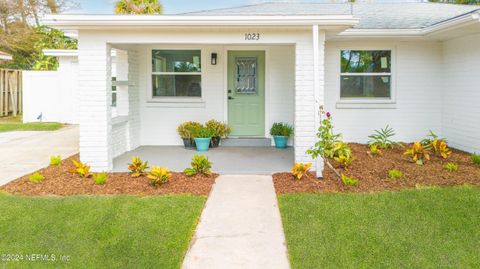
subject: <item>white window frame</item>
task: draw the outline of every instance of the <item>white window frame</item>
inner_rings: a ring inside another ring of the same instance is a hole
[[[345,47],[339,47],[336,54],[337,69],[338,95],[337,108],[395,108],[396,102],[396,49],[393,47],[377,47],[347,46]],[[391,51],[391,61],[390,72],[376,73],[341,73],[341,52],[345,50],[368,51]],[[390,76],[390,98],[380,97],[351,98],[341,97],[341,76]]]
[[[203,71],[206,63],[204,57],[202,49],[197,47],[188,47],[157,46],[153,47],[148,47],[147,50],[148,77],[147,82],[149,86],[147,88],[147,102],[152,103],[165,103],[169,104],[182,103],[203,103],[204,90]],[[199,72],[153,72],[152,57],[153,59],[152,52],[155,50],[175,50],[179,51],[192,50],[196,50],[200,51],[200,55],[201,71]],[[200,75],[201,81],[201,97],[175,96],[153,96],[153,85],[152,76],[154,75]]]

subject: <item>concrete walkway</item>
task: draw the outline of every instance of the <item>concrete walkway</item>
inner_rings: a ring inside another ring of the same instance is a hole
[[[56,131],[43,131],[27,132],[19,131],[0,133],[0,185],[3,185],[12,180],[47,166],[52,155],[60,155],[65,158],[78,153],[79,145],[79,133],[78,126],[68,126]]]
[[[187,269],[198,268],[207,268],[211,269],[222,268],[250,268],[274,269],[290,268],[281,220],[271,176],[221,176],[217,179],[203,212],[193,241],[183,263],[183,268]]]

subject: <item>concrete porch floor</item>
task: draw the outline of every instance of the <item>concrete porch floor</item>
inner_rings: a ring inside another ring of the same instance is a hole
[[[191,158],[196,154],[203,154],[207,156],[212,163],[212,171],[216,173],[225,174],[252,174],[267,175],[278,172],[286,172],[290,170],[294,162],[294,152],[292,147],[282,150],[271,147],[222,147],[211,149],[205,153],[200,153],[191,149],[186,149],[181,146],[142,146],[134,150],[127,152],[114,159],[114,172],[128,172],[127,168],[132,156],[139,156],[143,161],[148,161],[150,166],[157,166],[168,167],[171,171],[175,171],[179,172],[190,166]]]

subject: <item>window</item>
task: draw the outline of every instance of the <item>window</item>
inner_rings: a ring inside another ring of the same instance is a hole
[[[201,50],[152,50],[152,97],[201,97]]]
[[[235,87],[237,93],[257,93],[257,58],[253,57],[236,57],[236,76]]]
[[[117,88],[116,86],[112,86],[112,101],[111,105],[112,107],[116,107],[117,105]],[[112,77],[112,82],[115,81],[116,81],[116,77]]]
[[[392,74],[391,73],[391,50],[341,50],[341,57],[340,92],[340,98],[345,99],[351,98],[360,99],[374,98],[381,99],[391,99]]]

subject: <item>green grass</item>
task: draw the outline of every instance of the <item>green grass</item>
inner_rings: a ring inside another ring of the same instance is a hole
[[[455,188],[432,188],[371,194],[288,194],[279,196],[279,202],[292,268],[480,268],[480,189],[473,187],[457,187]]]
[[[205,197],[181,195],[171,196],[141,197],[113,196],[109,197],[70,197],[66,198],[50,197],[22,197],[0,194],[0,207],[3,211],[0,215],[0,254],[44,254],[67,255],[71,259],[67,262],[28,261],[10,262],[2,261],[0,255],[0,268],[22,267],[39,268],[179,268],[187,249],[205,201]]]
[[[22,118],[19,116],[15,117],[0,118],[0,132],[15,131],[51,131],[60,129],[63,125],[62,123],[52,122],[44,122],[26,123],[22,123]]]

